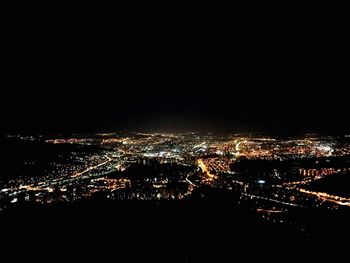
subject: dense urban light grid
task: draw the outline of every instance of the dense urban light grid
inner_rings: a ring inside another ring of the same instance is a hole
[[[36,203],[44,205],[59,203],[69,203],[98,198],[109,200],[131,200],[146,201],[191,199],[194,193],[200,193],[201,198],[206,198],[207,187],[231,194],[231,202],[239,205],[248,206],[261,219],[280,224],[292,224],[296,228],[306,231],[302,220],[298,221],[289,216],[290,211],[313,208],[324,210],[350,209],[350,195],[333,185],[327,186],[328,181],[348,179],[350,171],[349,159],[350,149],[350,135],[334,136],[325,136],[310,134],[300,137],[283,137],[253,134],[153,133],[111,133],[109,134],[75,135],[68,137],[62,135],[54,136],[30,136],[10,135],[6,136],[7,143],[21,144],[38,149],[48,147],[45,152],[32,153],[24,158],[20,173],[1,179],[0,192],[0,211],[26,203]]]

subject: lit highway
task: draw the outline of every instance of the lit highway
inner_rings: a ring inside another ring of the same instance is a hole
[[[265,197],[261,196],[259,196],[252,194],[242,193],[243,196],[246,196],[250,198],[254,198],[263,200],[272,202],[281,204],[289,206],[299,207],[303,207],[302,205],[288,202],[283,201],[275,199]]]
[[[190,179],[190,177],[197,173],[198,171],[199,173],[199,169],[196,169],[198,170],[192,172],[188,174],[187,175],[185,181],[186,179],[186,182],[195,187],[198,187],[198,185],[194,184]]]
[[[298,190],[302,193],[315,196],[320,199],[326,201],[335,203],[339,205],[345,206],[349,206],[350,208],[350,198],[346,198],[334,195],[331,195],[327,193],[321,192],[311,191],[299,188],[296,190]]]
[[[68,177],[76,178],[74,177],[79,177],[83,175],[84,175],[84,174],[96,169],[109,163],[113,160],[113,159],[107,156],[107,160],[103,162],[96,165],[91,166],[82,171],[81,171],[74,173]]]
[[[198,159],[197,161],[197,165],[201,168],[202,172],[210,179],[215,179],[217,178],[214,174],[210,173],[210,172],[206,166],[203,160],[202,159]]]

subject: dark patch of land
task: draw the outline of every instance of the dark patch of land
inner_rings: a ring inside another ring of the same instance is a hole
[[[241,258],[248,260],[254,259],[256,255],[278,261],[282,256],[297,260],[306,256],[316,257],[329,252],[339,255],[349,233],[349,214],[346,210],[335,213],[317,210],[292,211],[291,217],[297,217],[309,226],[311,236],[289,225],[268,223],[259,219],[249,207],[238,206],[231,202],[233,196],[213,191],[207,193],[204,199],[198,199],[195,193],[191,199],[183,201],[115,201],[95,198],[74,203],[60,203],[48,205],[26,205],[2,211],[0,218],[3,229],[2,238],[2,251],[7,252],[13,248],[21,252],[18,257],[29,255],[39,255],[43,250],[56,258],[87,259],[91,256],[96,256],[101,260],[112,257],[118,262],[135,262],[132,260],[149,260],[163,262],[205,262],[225,262]]]
[[[325,192],[332,195],[337,195],[343,197],[350,197],[350,191],[349,193],[350,185],[350,173],[349,172],[345,173],[341,173],[329,176],[313,182],[305,188],[315,191],[320,192]]]

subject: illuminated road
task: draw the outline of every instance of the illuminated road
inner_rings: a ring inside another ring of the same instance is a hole
[[[199,172],[199,167],[197,170],[192,172],[187,175],[185,181],[186,179],[186,183],[187,182],[191,185],[195,187],[197,187],[199,186],[195,184],[191,181],[190,180],[190,176],[194,175],[195,173]]]
[[[318,198],[322,200],[331,202],[335,203],[339,205],[345,206],[349,206],[350,208],[350,198],[346,198],[328,194],[323,192],[319,192],[311,191],[299,188],[296,190],[298,190],[302,193],[306,193],[305,194],[317,196]]]
[[[215,175],[211,174],[209,170],[207,168],[205,164],[202,159],[198,159],[197,162],[197,164],[206,175],[208,177],[211,179],[216,179],[217,177]]]
[[[262,209],[260,208],[255,211],[259,212],[272,213],[281,213],[286,212],[282,210],[278,210],[266,209]]]
[[[82,175],[90,171],[98,168],[112,161],[113,159],[109,157],[107,157],[108,161],[107,159],[106,161],[93,166],[91,166],[82,171],[77,172],[72,174],[72,175],[68,176],[74,178]]]
[[[282,201],[275,199],[273,199],[265,197],[259,196],[252,194],[250,194],[242,193],[242,195],[247,196],[251,198],[255,198],[259,199],[273,202],[278,203],[285,205],[297,207],[303,207],[303,206],[298,204],[292,203],[290,203]]]

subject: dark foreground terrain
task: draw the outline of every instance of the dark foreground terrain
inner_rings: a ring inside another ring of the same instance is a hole
[[[349,234],[349,216],[338,211],[336,215],[328,214],[320,214],[314,211],[301,215],[310,226],[307,233],[284,224],[271,224],[259,219],[247,208],[234,206],[220,198],[215,200],[198,200],[155,202],[129,201],[120,202],[116,201],[102,202],[97,199],[69,204],[54,204],[46,207],[34,206],[16,207],[3,212],[0,217],[2,226],[1,249],[3,255],[7,254],[19,260],[31,258],[47,262],[51,259],[80,261],[95,258],[102,262],[108,259],[118,262],[141,262],[147,261],[168,262],[234,262],[241,259],[248,260],[259,258],[277,262],[287,258],[297,260],[316,259],[331,255],[333,259],[346,253],[347,241]]]

